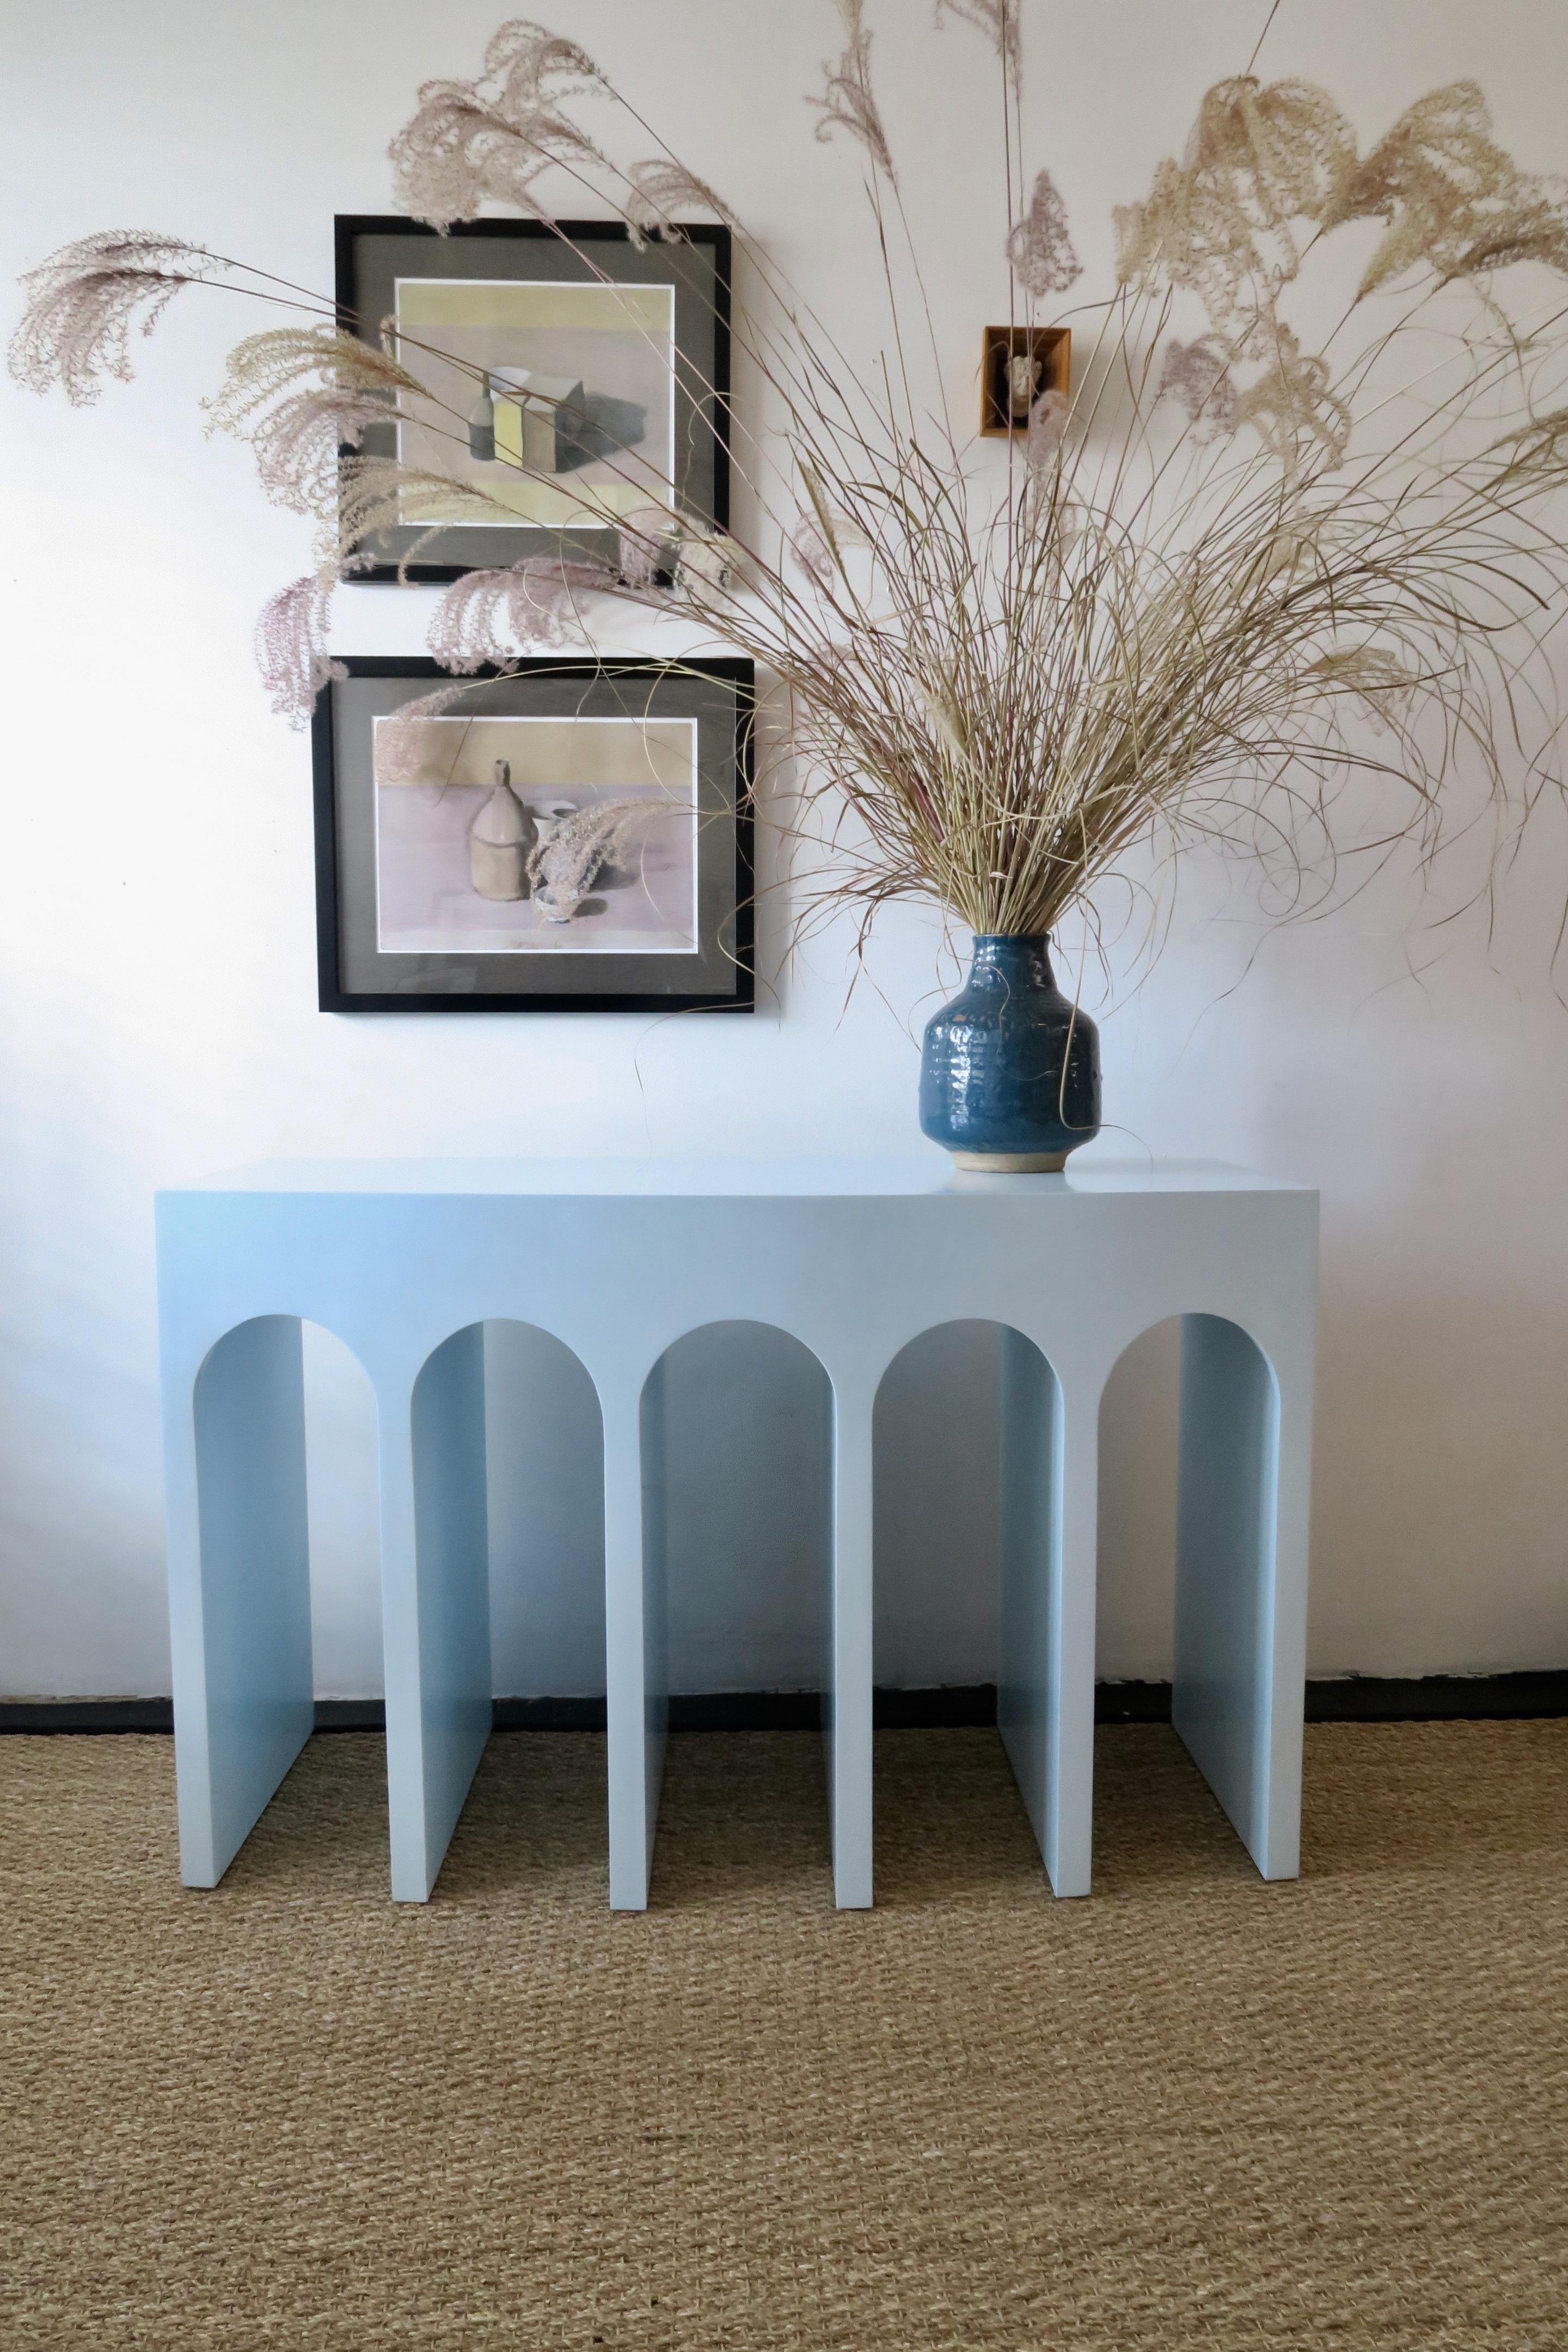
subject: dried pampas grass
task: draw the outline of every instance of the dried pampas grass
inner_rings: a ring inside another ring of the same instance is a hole
[[[331,657],[327,643],[331,586],[309,574],[289,584],[268,601],[258,619],[255,640],[258,667],[274,712],[298,727],[308,723],[321,688],[329,680],[347,677],[346,668]]]
[[[545,192],[568,185],[645,242],[699,213],[731,226],[743,268],[735,350],[765,411],[730,429],[741,519],[632,504],[612,564],[554,556],[467,575],[437,601],[430,645],[455,677],[587,637],[600,597],[673,614],[760,664],[788,709],[796,890],[805,923],[847,906],[865,926],[889,898],[926,898],[980,932],[1048,932],[1130,866],[1204,840],[1258,860],[1284,904],[1317,903],[1347,851],[1378,859],[1411,844],[1430,876],[1445,842],[1487,822],[1500,859],[1561,782],[1547,633],[1568,605],[1561,495],[1568,486],[1568,197],[1560,183],[1522,172],[1496,143],[1480,91],[1463,82],[1420,98],[1364,154],[1334,99],[1303,79],[1231,75],[1206,92],[1187,141],[1115,215],[1117,284],[1078,312],[1079,377],[1070,395],[1047,392],[995,463],[952,424],[860,0],[837,0],[844,38],[814,98],[816,137],[858,149],[888,325],[875,357],[859,366],[718,190],[661,142],[579,45],[522,19],[496,33],[475,79],[428,82],[391,150],[401,202],[440,228],[497,203],[553,219]],[[251,444],[267,496],[316,523],[319,569],[273,600],[260,635],[268,691],[296,714],[327,676],[326,591],[376,530],[510,517],[479,483],[386,457],[373,427],[410,413],[464,452],[467,425],[422,382],[419,344],[384,350],[375,320],[345,336],[328,304],[173,239],[123,234],[69,246],[32,274],[11,365],[21,382],[81,401],[129,368],[130,333],[197,278],[297,305],[308,323],[247,339],[211,415]],[[1082,277],[1065,202],[1050,171],[1025,169],[1018,0],[937,0],[991,46],[1000,75],[1005,291],[1024,327]],[[606,852],[587,821],[552,844],[563,901]],[[395,763],[425,715],[460,702],[458,682],[384,727],[377,756]],[[1377,806],[1370,830],[1346,819],[1363,784]]]
[[[1370,293],[1424,262],[1444,278],[1473,277],[1523,260],[1534,260],[1560,272],[1568,269],[1568,188],[1563,181],[1522,173],[1493,139],[1486,100],[1475,82],[1460,81],[1428,93],[1413,105],[1364,160],[1344,170],[1320,216],[1327,227],[1360,219],[1381,219],[1387,228],[1361,280],[1362,294]]]
[[[8,364],[15,381],[37,394],[59,386],[74,406],[96,403],[105,377],[127,383],[132,374],[130,338],[133,326],[149,336],[174,296],[186,285],[217,278],[228,266],[198,246],[151,231],[111,231],[74,241],[22,277],[26,308],[9,346]]]
[[[434,657],[455,674],[472,674],[489,665],[504,666],[521,651],[537,647],[551,649],[588,642],[582,600],[613,587],[615,575],[598,567],[540,557],[504,570],[476,571],[464,575],[443,592],[426,639]]]
[[[1043,169],[1037,177],[1026,215],[1013,226],[1006,240],[1006,252],[1016,278],[1026,295],[1037,299],[1067,290],[1082,275],[1082,267],[1072,243],[1065,203],[1049,172]]]
[[[416,112],[394,140],[390,152],[397,199],[409,212],[442,229],[476,215],[487,199],[510,204],[538,217],[547,216],[533,190],[538,178],[552,163],[592,168],[602,160],[599,150],[565,110],[568,101],[603,88],[603,79],[591,58],[575,44],[528,20],[515,20],[500,27],[487,47],[481,76],[472,82],[435,79],[419,89]]]
[[[863,149],[876,167],[890,178],[893,174],[893,159],[870,83],[870,34],[864,23],[863,0],[836,0],[847,33],[845,46],[837,59],[823,65],[823,95],[808,100],[818,116],[816,136],[826,142],[838,131],[846,133]]]

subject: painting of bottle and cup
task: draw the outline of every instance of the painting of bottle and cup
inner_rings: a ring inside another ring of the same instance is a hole
[[[437,717],[375,721],[375,852],[377,946],[384,953],[690,954],[697,949],[698,731],[695,719],[650,716]]]

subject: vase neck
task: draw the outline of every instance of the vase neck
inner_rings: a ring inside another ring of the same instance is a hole
[[[1026,978],[1037,985],[1053,985],[1054,982],[1049,952],[1049,934],[978,934],[974,936],[972,975],[977,978],[992,972],[1014,980]]]

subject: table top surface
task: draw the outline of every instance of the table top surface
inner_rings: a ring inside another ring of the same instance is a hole
[[[1062,1174],[985,1175],[955,1171],[946,1156],[933,1151],[899,1156],[765,1158],[626,1158],[281,1159],[255,1161],[163,1189],[172,1194],[321,1195],[354,1194],[595,1197],[812,1198],[943,1196],[963,1199],[1013,1197],[1062,1198],[1169,1193],[1300,1192],[1312,1188],[1215,1160],[1072,1160]]]

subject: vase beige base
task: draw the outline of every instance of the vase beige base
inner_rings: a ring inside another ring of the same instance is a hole
[[[1048,1172],[1059,1172],[1066,1167],[1067,1152],[1045,1154],[1015,1153],[991,1154],[954,1152],[950,1155],[956,1169],[963,1171],[999,1174]]]

